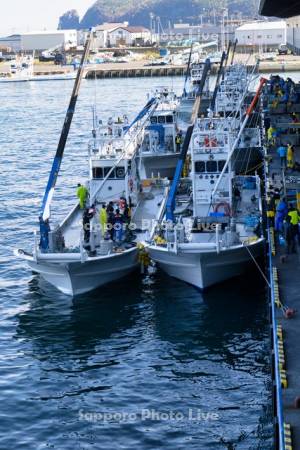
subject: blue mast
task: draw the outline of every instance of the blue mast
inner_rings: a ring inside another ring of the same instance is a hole
[[[76,106],[79,90],[83,76],[84,66],[88,57],[93,34],[91,30],[85,44],[84,50],[71,96],[60,138],[55,155],[43,199],[41,213],[39,219],[40,223],[41,243],[41,248],[45,250],[48,246],[49,219],[51,214],[50,207],[52,199],[64,152]]]

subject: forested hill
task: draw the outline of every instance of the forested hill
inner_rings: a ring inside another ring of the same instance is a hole
[[[97,0],[87,11],[81,21],[74,19],[74,10],[72,16],[69,11],[60,18],[60,28],[70,28],[76,24],[78,28],[88,28],[99,24],[105,22],[113,21],[118,22],[127,21],[132,25],[143,25],[149,27],[150,17],[150,13],[160,17],[163,26],[167,25],[168,21],[175,22],[181,21],[195,24],[200,22],[199,16],[204,13],[209,14],[214,7],[219,12],[223,6],[228,6],[230,15],[239,12],[243,13],[243,15],[252,16],[257,15],[259,0],[179,0],[101,0]]]

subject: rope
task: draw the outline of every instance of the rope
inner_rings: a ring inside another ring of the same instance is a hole
[[[247,173],[252,172],[252,171],[261,167],[265,164],[264,163],[260,163],[255,166],[251,168],[244,172],[245,175],[247,175]]]
[[[245,247],[253,261],[261,274],[263,278],[267,284],[270,289],[271,289],[271,285],[268,280],[264,273],[260,267],[256,260],[247,246],[245,246]]]

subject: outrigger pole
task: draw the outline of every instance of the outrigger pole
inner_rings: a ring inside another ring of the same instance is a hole
[[[232,52],[231,61],[230,65],[233,65],[235,55],[236,51],[236,49],[238,41],[239,40],[235,39]]]
[[[88,57],[93,37],[93,31],[91,29],[86,41],[83,54],[77,74],[66,115],[58,145],[45,191],[42,204],[42,209],[40,217],[40,223],[41,233],[45,232],[45,221],[49,220],[51,214],[50,207],[54,192],[55,187],[61,164],[66,144],[75,110],[79,91],[84,71],[84,67]]]
[[[225,70],[227,66],[228,62],[231,49],[232,45],[232,44],[231,40],[229,40],[227,49],[225,62],[224,67],[224,69],[222,75],[222,79],[224,79],[225,75]]]
[[[206,59],[202,76],[197,93],[193,108],[191,119],[191,123],[188,128],[185,137],[182,148],[176,168],[175,173],[170,190],[167,201],[166,206],[166,219],[170,221],[174,222],[174,217],[175,201],[178,183],[179,183],[184,164],[188,150],[194,128],[196,121],[199,116],[201,99],[203,93],[205,82],[211,68],[210,59]]]
[[[229,153],[225,164],[220,175],[217,180],[216,184],[213,190],[211,196],[212,200],[226,171],[229,163],[234,152],[239,142],[243,132],[252,113],[256,106],[259,99],[264,86],[267,81],[267,79],[265,78],[261,78],[260,81],[259,86],[253,99],[251,103],[246,112],[246,115],[236,138],[230,152]]]
[[[210,110],[214,112],[216,99],[220,84],[223,72],[223,68],[226,57],[226,52],[224,51],[223,50],[219,68],[218,70],[217,77],[213,94],[212,99],[210,105]]]
[[[193,45],[194,45],[192,42],[191,46],[189,56],[187,68],[185,76],[184,87],[183,92],[183,96],[186,96],[186,86],[188,78],[190,74],[190,69],[192,57]]]

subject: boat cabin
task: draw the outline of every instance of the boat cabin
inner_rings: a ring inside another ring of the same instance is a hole
[[[221,181],[212,205],[212,193],[223,169],[225,165],[232,141],[228,125],[226,119],[201,119],[196,127],[192,137],[191,150],[191,159],[192,165],[191,176],[193,184],[193,213],[194,217],[207,217],[213,214],[218,213],[220,208],[222,214],[227,215],[232,200],[231,185],[231,180],[232,176],[230,163]]]

